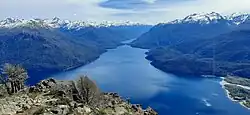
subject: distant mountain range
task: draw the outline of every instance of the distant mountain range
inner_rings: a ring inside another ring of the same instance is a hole
[[[56,17],[52,19],[33,19],[27,20],[21,19],[9,18],[0,21],[0,28],[3,29],[11,29],[23,27],[28,27],[31,29],[37,28],[37,27],[41,28],[52,29],[58,30],[66,34],[68,34],[72,35],[77,38],[81,38],[88,39],[93,40],[99,43],[100,43],[100,45],[104,47],[113,48],[120,44],[120,42],[124,40],[136,38],[140,36],[143,33],[152,27],[152,25],[149,25],[131,22],[127,21],[128,22],[110,22],[108,21],[100,23],[95,22],[83,21],[78,21],[62,20]],[[109,42],[110,46],[108,46],[104,44],[101,44],[104,42]]]
[[[235,14],[228,16],[223,16],[217,13],[213,12],[206,14],[193,14],[188,16],[183,19],[173,21],[166,23],[159,24],[155,26],[149,31],[145,33],[136,40],[130,44],[133,46],[143,48],[151,50],[147,53],[147,59],[151,60],[153,65],[158,68],[164,71],[179,74],[204,75],[210,75],[225,76],[229,74],[232,75],[236,75],[244,77],[249,77],[250,75],[250,29],[250,14]]]
[[[0,65],[6,63],[21,64],[30,71],[39,71],[45,73],[51,73],[47,71],[52,71],[52,72],[65,70],[80,66],[88,63],[96,59],[109,48],[115,48],[120,45],[122,45],[122,41],[131,39],[135,38],[139,36],[143,33],[149,30],[153,26],[149,25],[144,25],[136,23],[127,22],[123,23],[103,23],[99,24],[95,23],[90,23],[82,21],[74,21],[62,20],[58,18],[50,19],[38,19],[24,20],[9,18],[7,19],[0,21]]]
[[[223,16],[218,13],[212,12],[213,13],[203,14],[193,14],[188,16],[183,19],[180,19],[176,20],[166,23],[162,23],[155,26],[149,31],[145,33],[132,43],[132,46],[137,47],[148,49],[161,46],[171,45],[180,43],[184,41],[186,41],[198,39],[202,39],[214,37],[223,33],[225,33],[242,28],[249,28],[244,26],[250,23],[250,15],[248,14],[241,14],[237,15],[235,14],[228,16]]]
[[[94,27],[98,28],[105,27],[111,27],[128,26],[141,26],[146,25],[148,24],[135,23],[137,22],[123,21],[115,22],[109,21],[99,22],[83,21],[79,21],[63,20],[59,19],[61,18],[55,17],[52,19],[29,19],[31,20],[23,19],[9,18],[0,21],[0,27],[11,28],[18,26],[26,25],[30,23],[38,23],[43,26],[48,27],[55,28],[59,28],[76,29],[80,29],[88,27]]]
[[[234,14],[227,16],[223,16],[214,12],[206,14],[193,14],[180,19],[165,23],[161,23],[154,26],[144,24],[128,22],[106,22],[100,23],[84,21],[78,21],[62,20],[58,18],[48,19],[32,19],[28,20],[9,18],[0,21],[0,64],[9,63],[20,64],[31,71],[58,71],[70,69],[90,62],[98,58],[104,52],[108,49],[122,45],[122,41],[138,38],[129,45],[141,48],[150,49],[147,58],[152,61],[152,65],[164,71],[179,74],[188,74],[203,75],[205,74],[223,76],[229,74],[233,74],[241,76],[250,76],[249,70],[250,70],[249,58],[250,44],[250,14]]]

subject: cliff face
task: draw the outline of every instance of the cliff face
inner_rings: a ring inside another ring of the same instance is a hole
[[[150,107],[145,110],[144,111],[140,105],[136,105],[130,104],[128,100],[124,100],[116,93],[101,93],[96,102],[92,104],[87,104],[83,102],[76,101],[68,96],[67,89],[70,85],[70,81],[59,81],[52,79],[47,79],[49,80],[44,80],[33,86],[25,88],[24,90],[16,94],[9,96],[2,96],[0,100],[0,114],[13,115],[157,115],[157,113],[152,109]],[[4,94],[4,92],[1,93]]]

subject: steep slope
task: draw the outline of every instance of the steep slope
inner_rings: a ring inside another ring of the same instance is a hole
[[[250,69],[250,30],[237,30],[229,33],[218,36],[209,40],[197,41],[187,42],[172,46],[166,47],[161,47],[154,49],[147,53],[148,54],[147,59],[151,60],[153,65],[163,70],[168,72],[172,72],[178,74],[182,74],[205,75],[210,75],[225,76],[231,74],[240,76],[245,77],[249,77],[250,75],[249,71]]]
[[[114,32],[107,28],[101,28],[89,27],[85,27],[87,28],[75,29],[67,29],[62,30],[63,32],[64,33],[68,35],[74,37],[72,38],[77,39],[81,41],[88,41],[92,42],[98,47],[105,49],[110,48],[114,48],[120,45],[121,45],[121,41],[124,41],[121,39],[125,39],[122,36]]]
[[[220,34],[228,32],[234,28],[236,24],[217,13],[213,12],[212,13],[206,14],[193,14],[188,16],[183,19],[179,20],[177,20],[167,23],[159,24],[151,29],[151,30],[141,36],[135,41],[131,44],[132,46],[137,47],[149,49],[161,46],[173,45],[192,40],[203,39],[214,37]]]
[[[250,43],[250,27],[249,29],[250,15],[248,14],[233,14],[229,16],[222,16],[217,13],[213,12],[208,14],[193,14],[186,17],[184,19],[178,20],[163,24],[159,24],[146,33],[141,36],[135,41],[130,45],[137,47],[151,49],[147,54],[148,55],[146,58],[152,61],[152,65],[164,71],[179,74],[204,75],[208,75],[225,76],[231,74],[246,77],[250,76],[249,69],[250,71]]]
[[[54,29],[41,27],[40,25],[34,25],[33,27],[29,26],[25,26],[21,27],[21,26],[9,29],[1,29],[0,40],[0,44],[1,53],[0,51],[1,56],[0,61],[1,64],[6,63],[12,63],[21,64],[30,69],[34,69],[41,70],[45,69],[54,70],[60,70],[79,65],[87,63],[97,58],[101,53],[106,50],[98,48],[94,45],[88,44],[88,41],[84,42],[80,41],[76,39],[73,39],[66,35]]]

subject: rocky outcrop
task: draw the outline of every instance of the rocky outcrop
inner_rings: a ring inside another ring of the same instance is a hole
[[[52,79],[47,79],[49,80],[44,80],[40,82],[34,86],[29,87],[22,91],[14,95],[2,97],[0,100],[0,115],[11,115],[157,115],[157,113],[150,107],[145,110],[142,109],[141,105],[135,104],[130,104],[129,101],[125,100],[120,96],[116,93],[102,93],[98,101],[95,105],[90,105],[75,101],[71,98],[67,96],[67,92],[66,87],[69,87],[69,81],[59,81]]]
[[[36,86],[32,86],[29,88],[29,92],[42,92],[48,90],[48,88],[51,88],[56,85],[56,80],[52,78],[45,80],[43,80],[35,85]]]

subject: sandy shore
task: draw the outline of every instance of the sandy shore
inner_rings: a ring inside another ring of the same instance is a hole
[[[240,101],[233,99],[234,98],[230,96],[230,92],[225,88],[225,85],[234,85],[236,84],[233,84],[226,82],[224,77],[221,77],[222,81],[221,80],[220,84],[225,91],[228,98],[232,101],[237,102],[242,106],[248,109],[249,111],[250,109],[250,108],[246,107],[243,103],[244,103],[244,101]],[[238,85],[237,85],[237,86],[242,87]],[[242,88],[244,88],[243,86]],[[247,87],[247,89],[248,89],[248,88]]]

